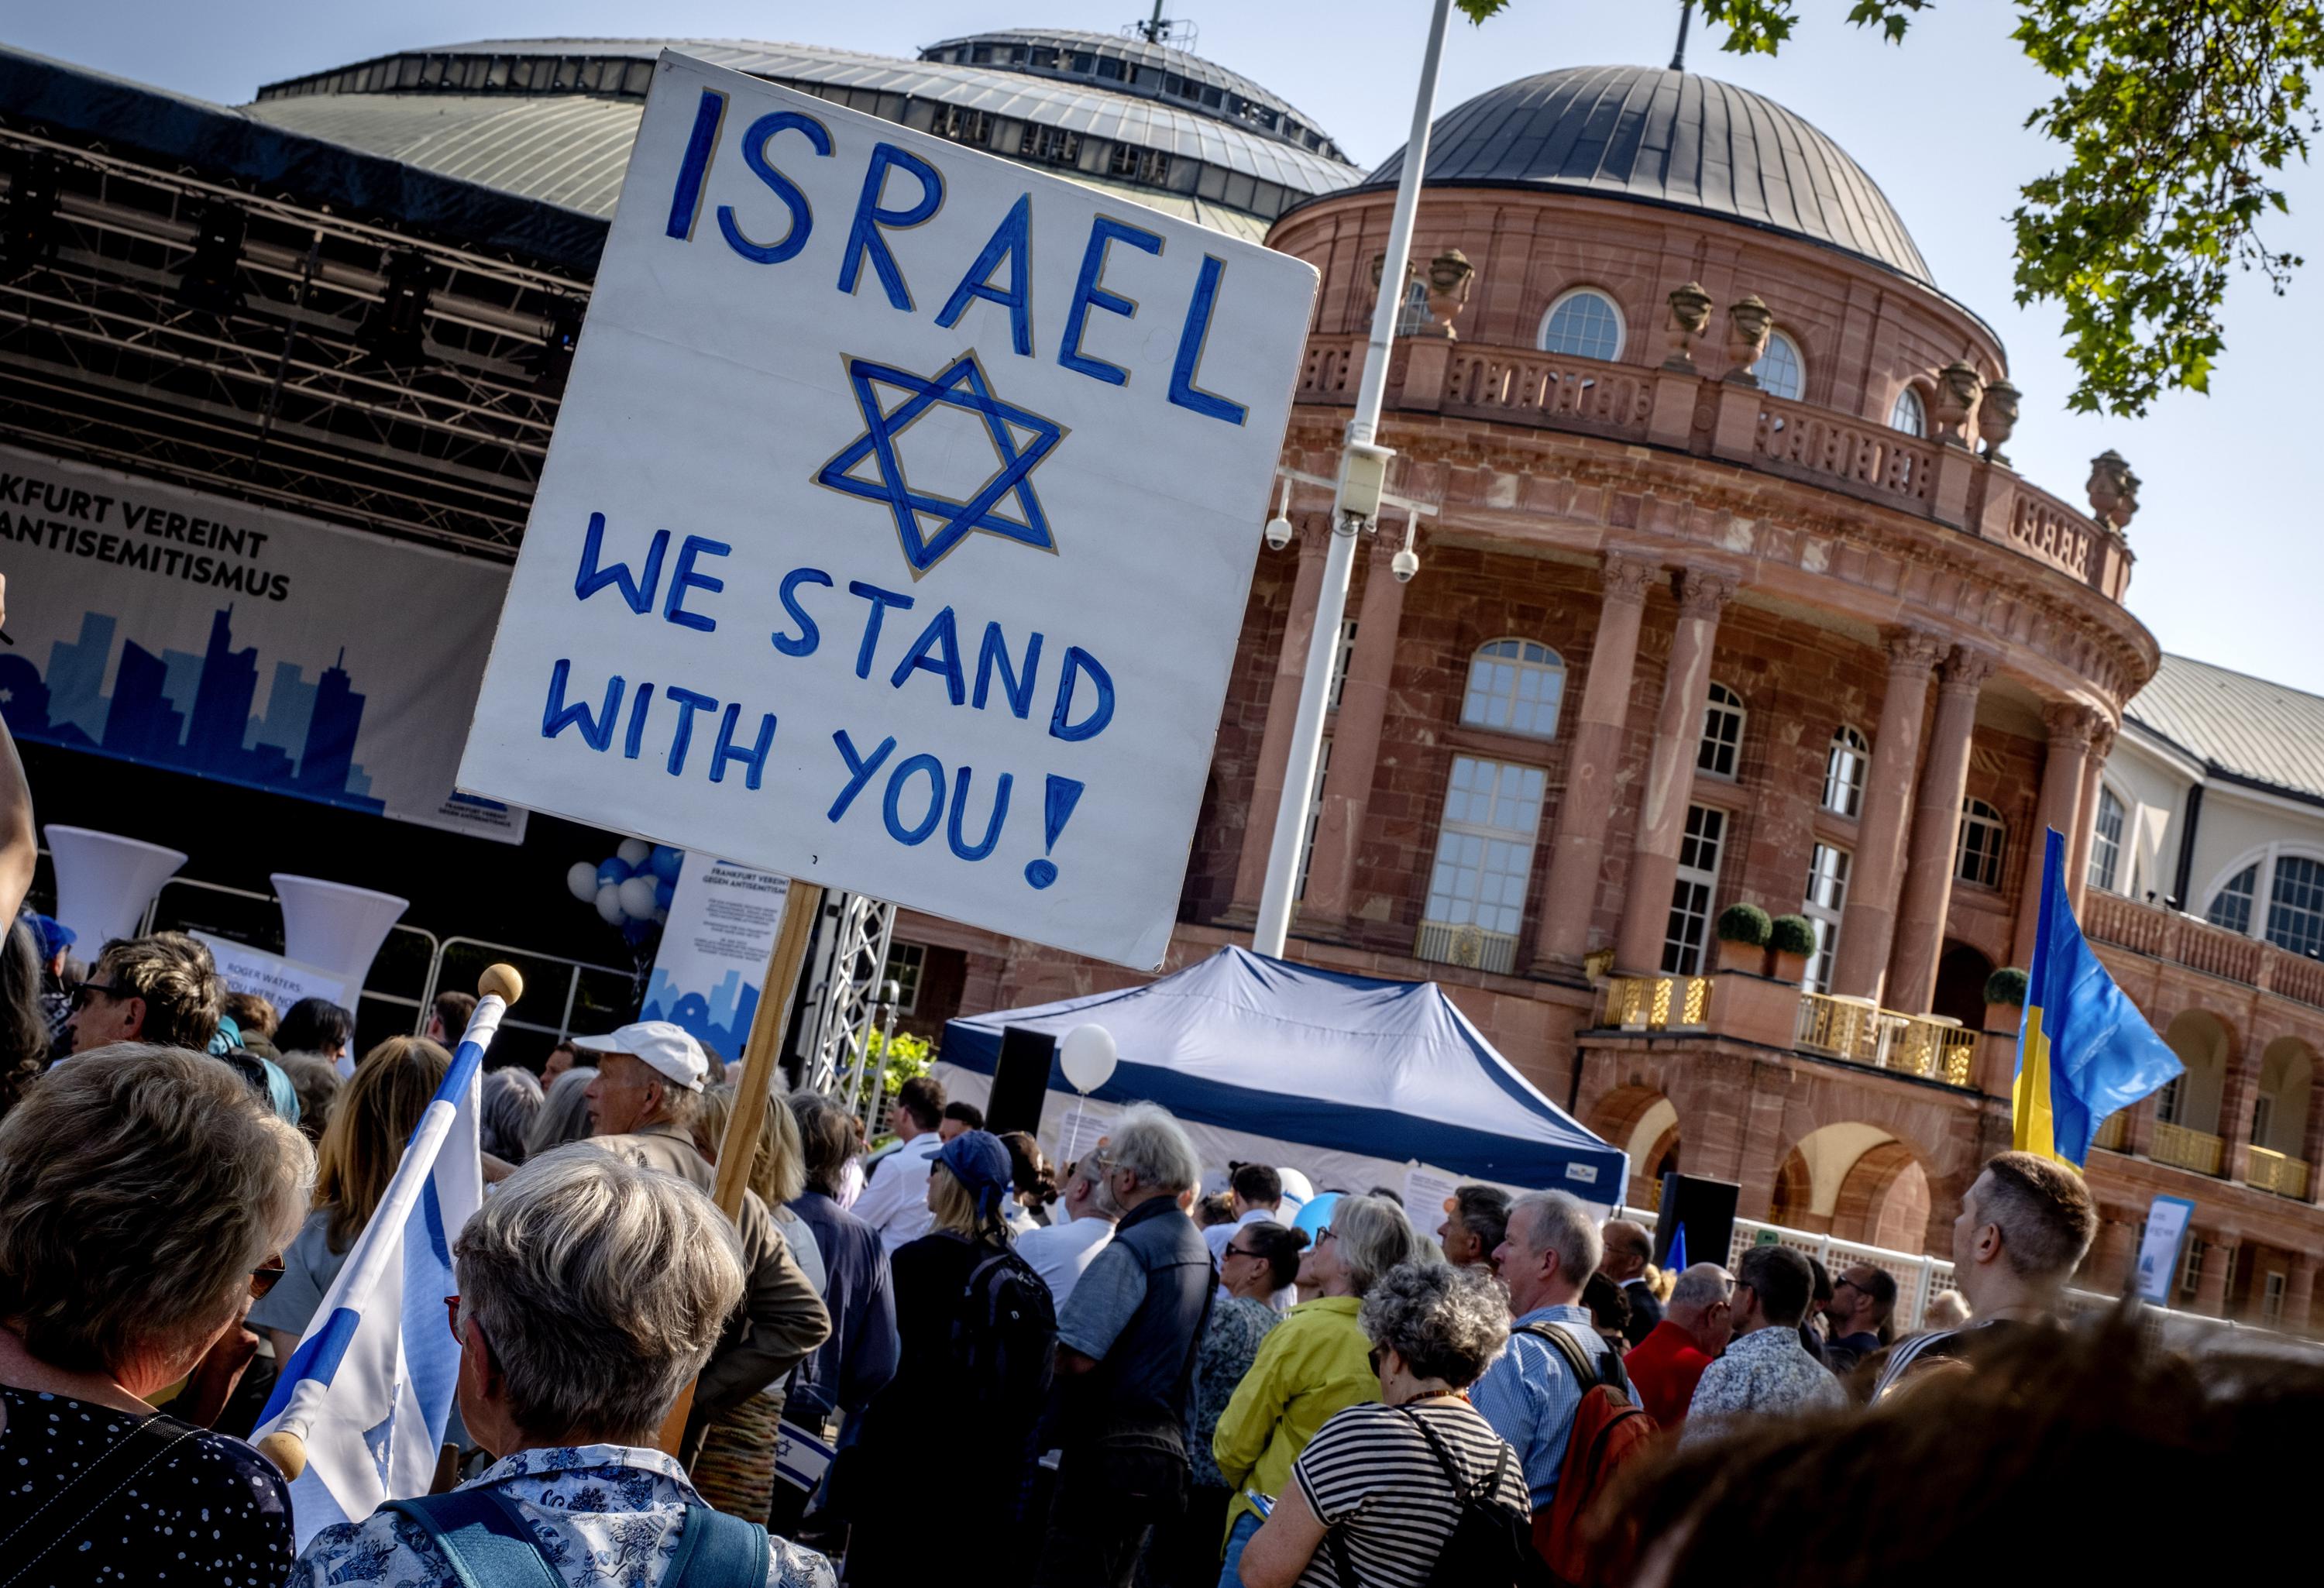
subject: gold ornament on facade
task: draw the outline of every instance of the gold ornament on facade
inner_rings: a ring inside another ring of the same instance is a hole
[[[1669,351],[1662,367],[1674,372],[1692,373],[1696,367],[1692,350],[1692,343],[1706,335],[1713,300],[1697,282],[1690,281],[1668,294],[1669,316],[1667,330]]]
[[[1978,432],[1984,444],[1983,455],[1988,462],[2006,466],[2009,461],[2000,448],[2010,438],[2019,416],[2021,392],[2006,380],[1996,380],[1986,386],[1977,413]]]
[[[2092,460],[2092,471],[2086,488],[2094,516],[2119,531],[2125,531],[2137,509],[2137,494],[2141,483],[2125,459],[2111,448]]]
[[[1729,383],[1750,387],[1760,383],[1752,368],[1764,355],[1773,326],[1771,309],[1757,294],[1750,294],[1729,307],[1726,353],[1731,366],[1723,379]]]

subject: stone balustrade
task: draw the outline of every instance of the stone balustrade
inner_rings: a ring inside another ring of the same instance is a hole
[[[1387,411],[1434,413],[1663,446],[1773,474],[1925,519],[2006,547],[2119,602],[2127,585],[2131,557],[2119,531],[2020,478],[2005,465],[1960,447],[1910,436],[1873,419],[1770,396],[1759,389],[1693,374],[1554,355],[1531,348],[1434,339],[1398,338],[1392,352],[1386,388]],[[1346,406],[1354,402],[1368,346],[1362,337],[1311,337],[1295,396],[1299,402]]]
[[[2295,956],[2272,945],[2208,923],[2190,916],[2093,889],[2086,894],[2080,924],[2090,939],[2175,964],[2318,1008],[2324,1008],[2324,964]]]

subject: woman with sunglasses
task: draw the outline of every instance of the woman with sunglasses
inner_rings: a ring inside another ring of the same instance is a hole
[[[42,1076],[0,1125],[0,1468],[10,1475],[0,1498],[0,1556],[14,1585],[153,1581],[166,1561],[174,1577],[219,1583],[278,1583],[294,1559],[286,1486],[278,1472],[245,1444],[155,1412],[152,1399],[186,1376],[280,1270],[278,1254],[306,1211],[314,1155],[298,1131],[264,1109],[235,1071],[214,1058],[178,1048],[124,1044],[88,1052]]]
[[[1222,1479],[1237,1490],[1228,1511],[1225,1556],[1218,1588],[1239,1588],[1240,1552],[1291,1477],[1293,1463],[1326,1420],[1347,1407],[1379,1399],[1381,1384],[1369,1359],[1371,1344],[1358,1321],[1363,1297],[1381,1276],[1418,1253],[1417,1237],[1399,1204],[1384,1196],[1342,1195],[1299,1268],[1301,1282],[1315,1284],[1318,1296],[1292,1308],[1260,1345],[1251,1368],[1234,1392],[1213,1437],[1213,1452]]]

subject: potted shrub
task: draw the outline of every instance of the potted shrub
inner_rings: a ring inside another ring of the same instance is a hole
[[[1778,980],[1796,986],[1804,980],[1808,957],[1815,951],[1815,938],[1812,925],[1804,916],[1786,913],[1772,919],[1767,946],[1773,957],[1773,975]]]
[[[1984,989],[1987,1010],[1984,1024],[1987,1030],[1997,1032],[2015,1032],[2022,1023],[2022,1011],[2028,996],[2029,979],[2027,971],[2015,967],[2003,967],[1994,971],[1987,978]]]
[[[1739,902],[1729,905],[1716,919],[1715,933],[1718,942],[1718,968],[1721,971],[1740,971],[1763,974],[1766,964],[1766,950],[1773,926],[1768,913],[1755,904]]]

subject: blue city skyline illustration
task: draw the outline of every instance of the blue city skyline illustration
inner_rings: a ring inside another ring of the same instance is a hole
[[[381,815],[385,803],[371,795],[372,780],[354,758],[366,702],[345,668],[345,649],[310,681],[300,663],[275,659],[263,716],[253,715],[261,673],[257,647],[234,648],[231,604],[214,613],[206,648],[200,655],[165,648],[158,652],[119,634],[120,621],[111,614],[84,613],[78,639],[52,642],[45,676],[23,653],[0,654],[0,712],[16,736]],[[108,663],[115,664],[111,695],[102,691]]]
[[[1042,505],[1028,476],[1067,433],[1065,426],[997,398],[973,351],[964,353],[934,377],[925,378],[894,366],[852,355],[844,362],[866,429],[816,471],[815,484],[889,506],[906,560],[915,579],[927,572],[973,533],[982,531],[1049,551],[1057,549]],[[912,424],[940,405],[981,417],[999,460],[1000,468],[965,502],[911,488],[899,452],[899,439]],[[910,393],[895,410],[884,411],[879,393],[882,386]],[[994,509],[1014,495],[1020,518],[1010,519]],[[877,481],[858,478],[853,472],[869,460],[878,470]],[[1019,451],[1018,430],[1030,433],[1026,450]],[[924,533],[922,517],[937,522],[934,534]]]
[[[664,967],[655,966],[639,1019],[672,1020],[726,1060],[740,1058],[761,997],[757,986],[744,983],[740,971],[730,969],[709,993],[679,988]]]

